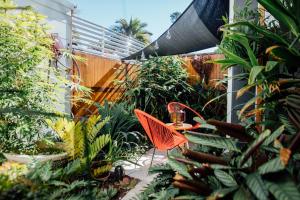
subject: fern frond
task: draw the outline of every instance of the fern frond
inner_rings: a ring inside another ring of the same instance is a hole
[[[85,138],[83,128],[83,123],[79,121],[80,122],[77,122],[75,126],[74,137],[74,141],[73,145],[74,151],[74,155],[76,158],[79,157],[84,157],[85,145],[85,141],[84,143]]]
[[[101,117],[102,116],[98,116],[96,121],[93,121],[92,123],[88,121],[87,123],[92,125],[92,127],[90,127],[87,131],[87,136],[90,143],[94,142],[93,141],[96,137],[99,132],[104,126],[105,125],[107,124],[110,119],[110,117],[106,117],[104,120],[100,121]],[[93,118],[92,120],[94,120]]]
[[[93,133],[95,132],[93,131],[98,121],[99,122],[101,118],[101,116],[99,115],[93,115],[89,117],[86,122],[86,128],[87,138],[90,143],[93,141],[97,133]]]
[[[110,164],[108,164],[97,168],[93,170],[93,175],[97,177],[111,170],[112,169],[112,165]]]
[[[74,159],[76,155],[75,154],[75,147],[76,143],[75,138],[75,131],[76,133],[75,127],[75,123],[73,122],[69,122],[67,125],[64,133],[61,137],[64,143],[65,150],[68,154],[68,155]]]
[[[90,146],[90,159],[93,160],[98,154],[102,149],[105,146],[111,141],[111,136],[108,134],[104,134],[106,135],[102,135],[97,138]]]

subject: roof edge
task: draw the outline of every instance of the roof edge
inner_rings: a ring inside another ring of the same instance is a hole
[[[54,2],[61,5],[66,6],[64,7],[71,9],[69,10],[73,10],[76,9],[76,5],[67,0],[51,0]]]

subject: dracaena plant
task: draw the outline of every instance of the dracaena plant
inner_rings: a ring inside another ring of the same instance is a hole
[[[245,119],[255,114],[264,112],[274,116],[264,121],[270,126],[276,124],[276,121],[280,121],[278,114],[287,115],[288,119],[298,128],[300,128],[300,113],[298,105],[300,101],[300,93],[299,89],[300,83],[300,78],[297,72],[300,65],[299,37],[300,33],[299,29],[300,25],[298,17],[299,13],[299,1],[276,1],[260,0],[260,4],[264,6],[272,15],[277,23],[260,24],[249,21],[239,21],[235,23],[226,25],[222,29],[225,35],[223,40],[227,45],[229,40],[232,46],[239,46],[241,51],[245,54],[237,53],[234,49],[221,45],[220,48],[226,58],[215,62],[222,64],[224,69],[234,66],[242,68],[245,73],[241,76],[247,80],[247,84],[237,92],[237,99],[248,91],[253,88],[258,88],[257,95],[246,103],[239,113],[240,117]],[[258,102],[260,102],[255,109],[251,110],[251,106]]]

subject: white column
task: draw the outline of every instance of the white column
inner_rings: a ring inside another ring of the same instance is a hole
[[[243,105],[251,98],[256,94],[250,92],[237,99],[236,98],[236,92],[241,88],[248,82],[246,81],[241,81],[232,79],[230,78],[238,74],[242,73],[241,69],[238,67],[231,67],[228,71],[228,79],[229,77],[227,92],[227,122],[232,123],[237,123],[239,122],[237,114],[237,111],[240,110]],[[230,22],[233,22],[234,15],[234,11],[238,11],[243,9],[245,1],[243,0],[230,0],[230,4],[229,17]],[[252,6],[251,7],[256,10],[258,6],[257,1],[253,0],[252,2]]]

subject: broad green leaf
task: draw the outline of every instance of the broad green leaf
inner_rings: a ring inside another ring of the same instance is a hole
[[[278,62],[274,61],[268,61],[265,68],[265,71],[269,72],[269,71],[273,70],[276,65],[277,67]]]
[[[222,165],[216,164],[211,164],[210,167],[212,169],[235,169],[233,167],[229,166]]]
[[[256,78],[261,72],[265,67],[266,66],[253,66],[255,67],[251,67],[253,68],[251,69],[248,81],[249,86],[250,85],[255,83]]]
[[[217,148],[222,149],[226,149],[228,150],[240,152],[240,150],[238,146],[237,147],[237,142],[230,138],[226,138],[214,135],[207,134],[203,134],[199,133],[197,135],[193,135],[188,132],[185,135],[188,140],[194,143]]]
[[[207,198],[203,197],[202,197],[198,195],[194,195],[190,194],[191,195],[185,195],[177,196],[173,199],[176,200],[204,200]]]
[[[66,175],[70,176],[71,175],[79,170],[81,166],[80,159],[77,159],[73,161],[68,163],[68,164],[63,170],[63,174]]]
[[[214,173],[217,179],[225,185],[225,186],[230,187],[234,187],[238,186],[238,185],[235,179],[229,174],[228,173],[221,170],[214,170]]]
[[[193,118],[193,120],[199,123],[200,123],[200,128],[205,128],[209,129],[216,130],[216,127],[207,123],[205,120],[198,117],[194,117],[196,118]]]
[[[284,130],[285,128],[283,124],[282,126],[281,126],[276,130],[268,137],[266,139],[263,144],[265,146],[267,146],[273,142],[274,142],[274,140],[280,136]]]
[[[248,175],[246,178],[246,183],[248,186],[248,187],[256,197],[260,200],[268,200],[268,191],[265,187],[264,183],[260,175],[256,173],[255,173]]]
[[[168,164],[170,165],[172,169],[176,171],[180,174],[190,179],[192,179],[191,175],[188,172],[187,166],[184,164],[169,158],[168,160]]]
[[[250,59],[252,67],[258,65],[258,62],[256,57],[253,51],[249,45],[249,42],[246,36],[242,34],[238,33],[234,33],[236,34],[232,34],[228,36],[231,39],[236,41],[237,42],[238,42],[244,46],[244,47],[247,51],[248,56]]]
[[[259,3],[273,16],[280,22],[286,25],[296,37],[298,37],[300,33],[299,27],[297,24],[297,23],[291,15],[293,13],[289,13],[277,0],[275,4],[273,0],[258,0]]]
[[[233,197],[233,200],[253,200],[253,198],[250,192],[248,191],[242,186],[243,187],[238,188],[240,189],[236,191]]]
[[[234,60],[236,63],[236,65],[240,65],[246,69],[250,71],[251,69],[251,64],[244,59],[238,56],[224,48],[220,46],[219,47],[225,55],[226,56],[230,58],[228,59]]]
[[[247,85],[237,91],[236,98],[238,98],[245,94],[245,93],[255,86],[257,84],[249,84],[251,85]]]
[[[298,110],[300,110],[300,102],[299,104],[300,100],[300,95],[288,95],[286,98],[286,99],[288,106],[289,106],[293,109]]]
[[[279,157],[275,158],[265,163],[258,168],[258,172],[261,174],[264,174],[271,173],[283,170],[285,167],[281,161]]]
[[[260,98],[261,95],[258,95],[254,97],[248,101],[247,102],[242,108],[240,111],[239,116],[240,118],[246,110],[254,104],[255,104],[256,100],[259,98]]]
[[[51,169],[51,163],[49,162],[47,163],[41,167],[42,168],[37,171],[39,171],[39,175],[42,181],[45,182],[49,181],[53,173]]]
[[[298,200],[300,199],[300,195],[299,191],[296,186],[292,180],[288,180],[284,182],[280,181],[276,182],[276,183],[268,181],[265,181],[265,184],[268,189],[277,200]]]
[[[201,124],[206,124],[207,123],[206,120],[202,119],[199,117],[194,117],[193,120]]]
[[[229,28],[244,26],[248,27],[261,34],[265,37],[273,41],[277,41],[278,43],[283,44],[287,46],[289,46],[289,42],[284,39],[284,38],[277,34],[267,29],[260,26],[254,25],[253,23],[246,21],[240,21],[242,22],[238,22],[230,24],[224,25],[224,27]]]
[[[243,163],[245,163],[249,158],[253,152],[257,150],[258,147],[259,149],[259,147],[269,135],[270,135],[271,131],[267,129],[268,130],[266,130],[260,134],[259,135],[252,143],[245,152],[242,156],[239,163],[239,166],[242,167]]]
[[[285,127],[288,132],[293,135],[297,133],[297,130],[295,126],[290,121],[287,117],[288,116],[282,115],[280,113],[279,118],[280,122],[283,124],[284,124]]]
[[[222,189],[217,190],[212,193],[214,194],[212,194],[207,198],[210,199],[217,199],[224,198],[224,197],[238,189],[238,186],[236,186],[234,187]]]
[[[223,64],[236,65],[236,62],[232,59],[216,59],[218,60],[214,60],[206,62],[206,63],[210,63]]]

